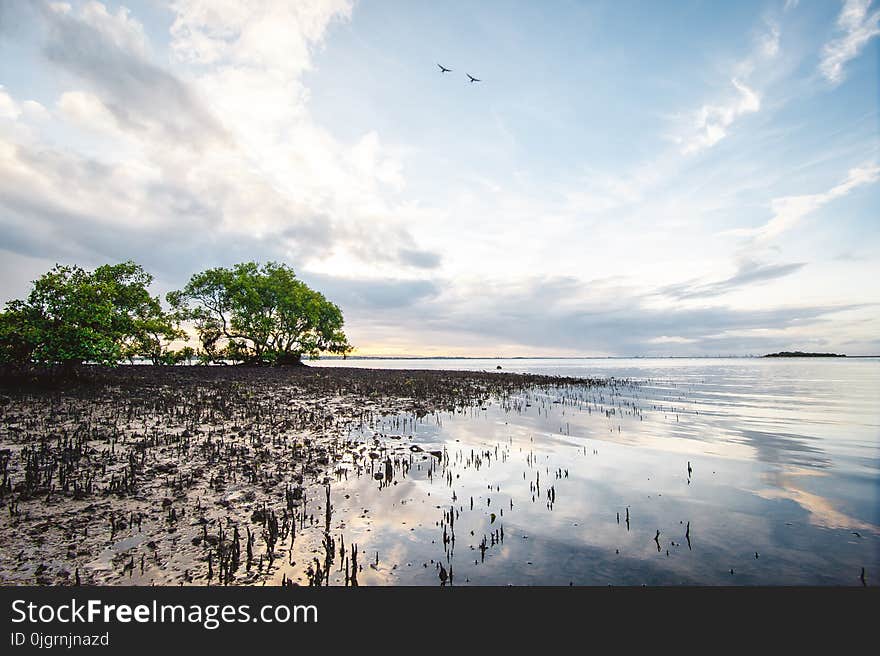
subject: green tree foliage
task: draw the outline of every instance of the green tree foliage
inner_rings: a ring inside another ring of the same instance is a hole
[[[39,341],[37,330],[32,311],[24,301],[14,300],[7,303],[4,311],[0,313],[0,363],[6,363],[13,362],[20,363],[29,361]]]
[[[27,300],[10,301],[0,315],[0,360],[72,365],[84,362],[111,364],[138,356],[150,357],[154,363],[164,362],[169,356],[165,343],[184,336],[174,316],[164,312],[158,297],[151,297],[147,289],[153,277],[135,263],[129,261],[120,264],[100,266],[91,273],[77,266],[57,265],[35,282]]]
[[[317,358],[321,352],[345,354],[352,350],[343,331],[343,318],[340,308],[296,278],[291,267],[273,262],[260,266],[252,261],[229,268],[214,268],[194,275],[183,290],[169,293],[167,299],[180,317],[193,321],[201,339],[205,353],[212,359],[228,359],[255,363],[288,364],[299,363],[302,357]]]

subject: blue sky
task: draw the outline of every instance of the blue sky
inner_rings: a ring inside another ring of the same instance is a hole
[[[744,2],[412,2],[325,0],[23,3],[0,0],[0,300],[24,296],[31,281],[57,261],[87,266],[133,258],[155,275],[157,294],[182,286],[193,271],[249,259],[285,261],[344,308],[350,338],[361,353],[496,355],[725,355],[788,349],[880,353],[879,223],[878,55],[880,6],[867,0]]]

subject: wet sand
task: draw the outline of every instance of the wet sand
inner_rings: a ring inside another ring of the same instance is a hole
[[[524,393],[551,394],[555,402],[590,403],[590,395],[607,394],[609,399],[629,382],[505,373],[318,368],[176,367],[131,366],[114,368],[82,367],[73,378],[41,369],[0,374],[0,584],[230,585],[293,584],[357,584],[359,572],[380,570],[371,553],[358,554],[345,528],[366,510],[350,507],[349,480],[370,481],[379,488],[397,485],[412,469],[430,477],[451,476],[450,453],[405,443],[401,431],[441,421],[441,413],[468,414],[492,404],[509,412],[522,408]],[[438,558],[434,580],[443,581]],[[382,428],[396,428],[386,440]]]

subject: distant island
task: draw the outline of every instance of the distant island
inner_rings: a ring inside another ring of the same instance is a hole
[[[789,351],[777,352],[779,353],[768,354],[762,357],[846,357],[846,354],[826,353],[812,353],[799,351],[787,352]]]

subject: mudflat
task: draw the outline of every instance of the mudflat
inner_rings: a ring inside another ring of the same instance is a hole
[[[108,584],[139,585],[303,583],[322,584],[331,566],[345,572],[344,583],[357,583],[357,547],[346,547],[344,532],[331,531],[331,486],[352,471],[389,482],[416,457],[435,463],[445,457],[400,444],[393,460],[376,438],[364,440],[362,429],[390,416],[420,417],[479,406],[490,398],[502,401],[532,388],[553,389],[606,387],[607,380],[493,372],[387,370],[343,368],[217,366],[213,367],[83,366],[71,371],[36,367],[0,370],[0,584]],[[286,572],[300,572],[293,582]]]

